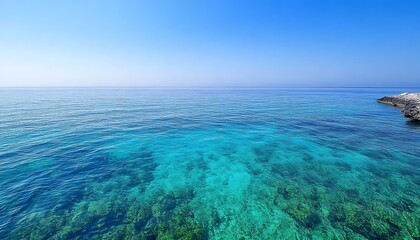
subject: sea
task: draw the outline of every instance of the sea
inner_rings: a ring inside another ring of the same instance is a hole
[[[420,239],[420,125],[406,121],[399,108],[375,102],[378,98],[403,92],[420,92],[419,88],[214,88],[1,88],[0,93],[0,239],[262,239]]]

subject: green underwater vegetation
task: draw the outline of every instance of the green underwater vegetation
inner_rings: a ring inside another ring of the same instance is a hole
[[[152,173],[156,165],[149,153],[140,153],[139,165],[134,164],[128,167],[139,167],[136,172],[127,172],[123,175],[119,172],[114,173],[110,178],[101,182],[96,182],[84,190],[84,197],[73,205],[70,210],[62,210],[52,213],[35,214],[19,222],[17,230],[12,233],[11,238],[16,239],[73,239],[78,238],[82,235],[90,239],[198,239],[204,235],[204,227],[194,220],[194,214],[188,204],[193,196],[192,189],[181,189],[175,192],[167,193],[157,191],[147,198],[141,195],[145,190],[144,186],[154,179]]]
[[[85,183],[82,193],[68,207],[33,213],[21,219],[7,239],[212,239],[419,239],[420,220],[418,175],[408,167],[392,161],[392,154],[378,156],[372,153],[363,154],[332,148],[307,139],[282,134],[274,128],[265,128],[263,133],[271,132],[270,138],[258,131],[252,132],[239,127],[226,132],[208,131],[186,131],[185,134],[154,139],[153,143],[142,144],[140,139],[122,142],[101,162],[106,166],[112,166],[112,171],[102,177]],[[379,163],[373,156],[383,159]]]

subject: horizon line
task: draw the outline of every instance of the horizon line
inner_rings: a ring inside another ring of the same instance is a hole
[[[107,89],[297,89],[314,88],[312,89],[319,88],[352,88],[420,88],[420,86],[385,86],[387,87],[381,86],[334,86],[330,87],[320,86],[301,86],[297,87],[263,86],[259,87],[253,86],[0,86],[0,89],[38,89],[42,88],[47,89],[98,89],[102,88]]]

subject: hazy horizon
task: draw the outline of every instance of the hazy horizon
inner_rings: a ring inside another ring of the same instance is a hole
[[[412,88],[420,86],[420,27],[420,2],[412,0],[362,1],[358,0],[330,1],[222,1],[200,2],[185,0],[176,2],[163,0],[157,1],[46,1],[34,2],[23,0],[19,1],[0,1],[0,87],[77,87],[168,88],[241,88],[390,87]]]

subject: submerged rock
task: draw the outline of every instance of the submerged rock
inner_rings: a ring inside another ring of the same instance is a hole
[[[386,96],[381,98],[377,100],[377,102],[392,105],[397,107],[402,108],[402,112],[404,116],[408,118],[409,121],[418,122],[420,121],[420,93],[402,93],[402,94],[391,96]]]

